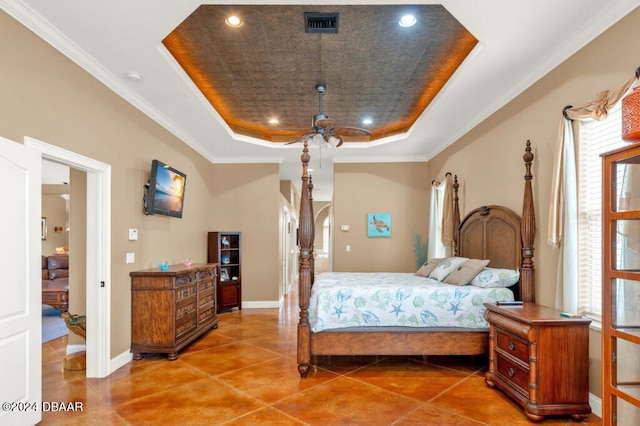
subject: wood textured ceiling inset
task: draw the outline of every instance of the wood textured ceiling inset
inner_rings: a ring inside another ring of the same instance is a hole
[[[373,140],[407,131],[446,83],[477,43],[476,39],[441,5],[401,6],[357,6],[201,5],[163,40],[164,45],[234,132],[274,142],[291,141],[311,127],[312,115],[318,112],[318,95],[315,88],[320,82],[328,87],[323,100],[323,112],[336,121],[335,126],[366,127],[374,136],[346,141]],[[339,12],[338,34],[315,34],[305,32],[304,12]],[[399,18],[408,11],[417,17],[417,25],[404,29],[398,25]],[[226,26],[225,20],[231,13],[241,17],[243,25],[237,29]],[[374,119],[373,125],[364,126],[361,122],[365,116]],[[267,123],[270,118],[278,118],[278,126]]]

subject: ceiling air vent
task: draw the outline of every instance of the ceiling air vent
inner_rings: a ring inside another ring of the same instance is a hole
[[[304,12],[306,33],[338,33],[338,21],[339,13],[330,13],[308,12]]]

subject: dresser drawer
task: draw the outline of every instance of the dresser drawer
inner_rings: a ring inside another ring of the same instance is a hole
[[[193,274],[189,274],[177,277],[176,280],[175,284],[176,288],[195,283],[197,280],[198,274],[196,273],[191,273]]]
[[[528,395],[529,381],[529,371],[525,369],[501,355],[497,355],[495,359],[496,363],[496,371],[509,381],[516,385],[517,387],[523,394]]]
[[[191,314],[176,321],[176,326],[175,330],[176,342],[181,340],[184,337],[188,337],[191,333],[196,327],[196,316],[195,312],[191,313]]]
[[[198,294],[198,307],[201,308],[205,305],[209,303],[214,301],[215,297],[215,295],[213,291],[213,289],[208,290],[208,291],[201,293]]]
[[[176,321],[178,321],[182,318],[186,316],[195,312],[197,303],[195,297],[184,301],[176,305],[175,314]]]
[[[206,281],[202,281],[198,283],[198,292],[203,292],[207,290],[215,288],[214,287],[214,281],[212,280],[208,280]]]
[[[528,343],[501,329],[496,326],[496,340],[497,348],[517,358],[527,364],[529,363],[529,347]]]
[[[188,286],[178,289],[175,290],[175,301],[178,302],[189,298],[195,296],[196,292],[196,288],[195,284],[193,285]]]
[[[212,302],[207,305],[202,307],[198,312],[198,318],[199,324],[203,324],[202,323],[207,321],[214,317],[216,308],[214,303]]]

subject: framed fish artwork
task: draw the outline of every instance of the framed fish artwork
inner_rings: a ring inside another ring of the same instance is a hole
[[[368,233],[368,237],[391,237],[391,213],[368,213],[367,224]]]

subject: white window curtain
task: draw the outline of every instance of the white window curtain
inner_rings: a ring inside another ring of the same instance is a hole
[[[438,258],[451,257],[453,250],[453,182],[451,174],[448,173],[441,182],[436,181],[432,182],[431,195],[428,248],[428,258]]]
[[[578,253],[578,220],[577,197],[576,151],[574,131],[574,122],[578,127],[581,121],[592,119],[599,120],[605,118],[610,110],[624,95],[636,80],[635,76],[618,89],[611,92],[607,90],[598,93],[595,100],[578,107],[567,106],[564,110],[559,129],[554,158],[549,216],[548,243],[559,250],[558,278],[556,292],[556,308],[564,311],[579,312],[578,299],[578,266],[576,253]]]

